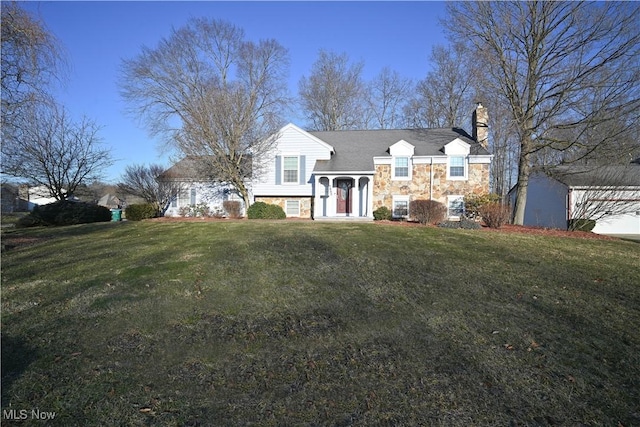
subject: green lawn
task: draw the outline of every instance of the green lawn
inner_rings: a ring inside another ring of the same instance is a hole
[[[372,224],[344,224],[301,222],[220,221],[216,222],[124,222],[29,230],[3,229],[2,283],[2,425],[44,425],[33,409],[56,414],[46,425],[156,425],[161,426],[300,425],[556,425],[640,426],[640,245],[632,242],[547,237],[505,233]]]

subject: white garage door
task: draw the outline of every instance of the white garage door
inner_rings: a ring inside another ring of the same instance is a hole
[[[596,225],[592,231],[599,234],[633,234],[640,235],[640,209],[637,212],[621,215],[612,216],[600,219],[596,223]]]

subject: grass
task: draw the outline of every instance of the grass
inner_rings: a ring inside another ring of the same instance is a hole
[[[33,408],[56,413],[48,425],[334,425],[639,425],[640,416],[640,245],[631,242],[558,238],[502,233],[372,224],[339,224],[302,222],[223,221],[176,223],[140,222],[94,224],[50,229],[7,229],[2,236],[7,247],[2,256],[2,395],[3,425],[13,425],[8,409],[29,411],[29,417],[15,425],[42,425],[30,415]]]

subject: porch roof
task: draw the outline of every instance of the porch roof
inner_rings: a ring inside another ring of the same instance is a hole
[[[442,129],[413,129],[379,130],[331,131],[314,131],[309,133],[324,141],[334,147],[335,151],[330,160],[317,160],[313,172],[334,172],[369,173],[375,170],[374,163],[374,157],[380,157],[389,156],[388,148],[402,139],[415,147],[414,156],[442,156],[444,145],[458,138],[471,145],[471,155],[482,155],[490,154],[481,145],[476,142],[464,130],[457,128],[444,128]]]

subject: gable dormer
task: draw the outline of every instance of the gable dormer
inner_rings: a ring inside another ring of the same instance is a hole
[[[414,155],[415,147],[411,144],[403,140],[400,140],[389,147],[388,151],[391,156],[401,156],[410,157]]]
[[[470,153],[471,145],[458,138],[457,138],[452,141],[444,145],[444,152],[447,156],[447,180],[468,180],[468,157]]]
[[[444,153],[448,156],[469,156],[470,152],[471,145],[465,142],[459,138],[457,138],[452,141],[444,145]]]
[[[392,158],[392,180],[408,181],[412,179],[412,158],[414,154],[415,148],[413,145],[403,140],[400,140],[389,147],[388,151]]]

